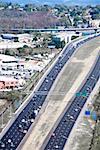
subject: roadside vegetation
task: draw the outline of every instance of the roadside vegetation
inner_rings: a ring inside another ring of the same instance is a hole
[[[100,91],[99,94],[97,96],[95,101],[93,105],[94,106],[94,110],[96,111],[97,116],[97,120],[95,124],[95,126],[93,132],[92,138],[89,150],[100,150]]]

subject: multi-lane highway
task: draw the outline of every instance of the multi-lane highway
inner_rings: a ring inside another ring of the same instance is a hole
[[[73,127],[82,109],[88,98],[90,94],[94,88],[97,82],[100,77],[100,54],[98,58],[98,59],[94,67],[86,81],[80,90],[79,93],[86,93],[86,95],[84,95],[76,96],[73,101],[67,109],[63,116],[62,117],[56,128],[53,132],[49,140],[44,149],[45,150],[63,150],[64,147],[66,142]]]
[[[27,132],[34,121],[34,120],[38,114],[44,102],[46,97],[52,86],[57,76],[58,75],[65,64],[69,59],[73,53],[76,49],[78,47],[85,42],[86,42],[92,38],[94,38],[95,37],[90,37],[86,39],[76,44],[78,45],[74,46],[72,45],[74,44],[69,44],[63,52],[59,57],[57,61],[50,71],[47,75],[35,94],[33,96],[30,100],[29,102],[18,116],[14,122],[12,124],[6,133],[1,137],[0,144],[0,149],[3,150],[7,149],[8,150],[15,150],[18,146],[24,137],[27,133]],[[45,91],[47,93],[45,94],[41,94],[41,91]]]

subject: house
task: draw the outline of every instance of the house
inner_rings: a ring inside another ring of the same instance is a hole
[[[92,20],[91,23],[92,27],[100,27],[100,19],[94,19],[96,20]]]

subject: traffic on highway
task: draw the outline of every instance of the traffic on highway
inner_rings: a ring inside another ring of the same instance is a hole
[[[64,147],[66,142],[73,127],[82,109],[88,98],[95,86],[97,82],[100,77],[100,56],[99,56],[95,66],[94,67],[92,71],[86,81],[82,88],[80,89],[79,93],[86,93],[85,97],[84,95],[76,96],[73,101],[67,109],[63,116],[62,117],[56,128],[53,132],[47,144],[43,150],[63,150]]]
[[[0,150],[14,150],[18,147],[30,128],[38,114],[55,80],[59,73],[66,63],[70,58],[77,48],[89,40],[100,35],[94,35],[96,36],[91,36],[81,41],[77,42],[77,44],[73,45],[73,43],[70,43],[63,52],[58,58],[55,64],[45,78],[38,89],[33,95],[29,102],[28,103],[21,112],[16,118],[14,122],[12,123],[10,127],[2,137],[1,135],[0,144]],[[56,149],[62,149],[65,143],[72,128],[74,123],[78,116],[91,91],[91,89],[93,89],[100,75],[100,56],[95,67],[91,75],[84,86],[82,88],[80,92],[85,91],[85,89],[88,93],[87,97],[81,97],[81,101],[80,102],[80,97],[76,97],[74,101],[71,105],[68,110],[65,114],[60,123],[61,123],[61,127],[60,124],[59,124],[55,131],[55,135],[51,137],[51,138],[45,149],[47,149],[54,150],[57,146],[58,148]],[[41,94],[41,91],[45,92],[47,94]],[[66,119],[67,116],[67,121]],[[95,81],[94,79],[95,77]],[[65,132],[65,136],[64,134]]]

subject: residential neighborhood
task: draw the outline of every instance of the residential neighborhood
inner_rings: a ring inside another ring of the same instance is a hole
[[[53,6],[45,4],[44,5],[26,4],[23,6],[19,5],[21,4],[7,3],[2,3],[1,1],[0,6],[0,21],[1,19],[0,29],[2,29],[2,30],[6,28],[6,30],[20,28],[57,28],[60,26],[62,26],[66,28],[73,27],[83,27],[81,28],[90,27],[99,27],[100,25],[100,5],[92,6],[91,5],[85,6],[75,5],[77,6],[69,6],[62,4],[57,4]],[[28,19],[25,19],[26,18]]]

